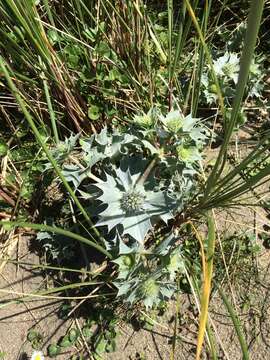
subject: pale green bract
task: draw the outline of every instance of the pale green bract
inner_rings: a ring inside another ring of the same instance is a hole
[[[213,62],[213,67],[218,78],[220,87],[224,98],[230,104],[235,95],[237,81],[240,68],[240,54],[226,50],[219,53],[223,55],[217,57]],[[261,64],[265,60],[260,55],[253,58],[250,68],[248,82],[246,88],[246,96],[250,97],[259,98],[262,96],[262,92],[265,86]],[[208,66],[208,68],[202,76],[201,82],[203,87],[203,92],[206,102],[210,104],[216,103],[218,99],[217,92],[217,87],[213,80]],[[227,48],[230,48],[229,43]],[[239,46],[237,46],[238,50]]]
[[[239,62],[239,58],[237,54],[235,53],[230,53],[226,52],[224,55],[215,60],[213,65],[215,71],[218,76],[222,76],[227,77],[232,80],[235,84],[237,83],[238,75],[240,67]]]
[[[183,126],[185,117],[184,119],[184,117],[180,112],[179,110],[173,110],[175,111],[171,111],[164,117],[162,114],[160,117],[161,122],[164,124],[168,131],[172,132],[173,133],[177,133]]]
[[[149,128],[154,125],[154,118],[152,109],[150,109],[147,114],[137,115],[134,116],[134,122],[139,125],[146,128]]]
[[[176,206],[175,201],[168,196],[164,191],[156,191],[146,190],[144,186],[140,184],[139,180],[141,173],[131,175],[130,170],[123,171],[119,168],[115,170],[115,177],[108,174],[106,176],[106,181],[95,184],[103,193],[97,198],[109,206],[99,215],[101,218],[97,226],[107,225],[110,232],[115,226],[122,224],[123,230],[123,235],[128,234],[142,245],[146,235],[156,222],[160,218],[166,222],[173,217],[171,210]]]

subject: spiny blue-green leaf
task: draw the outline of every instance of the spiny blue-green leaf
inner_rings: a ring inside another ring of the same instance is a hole
[[[71,164],[65,164],[63,167],[62,173],[68,182],[72,182],[76,190],[78,187],[86,176],[87,176],[87,169],[81,168],[80,166]]]
[[[115,177],[107,173],[105,182],[95,184],[103,193],[97,197],[108,207],[100,214],[100,221],[96,224],[100,226],[107,225],[109,231],[119,224],[123,227],[123,234],[128,234],[140,243],[144,244],[144,239],[147,233],[153,226],[154,221],[156,222],[158,217],[162,217],[168,220],[172,215],[170,211],[172,204],[168,204],[168,198],[164,192],[147,191],[142,185],[137,183],[141,173],[130,174],[129,169],[125,172],[118,168],[115,172]]]

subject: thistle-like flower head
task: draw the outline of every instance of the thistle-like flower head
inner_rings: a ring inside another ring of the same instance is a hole
[[[239,59],[236,53],[230,53],[226,52],[223,56],[218,58],[214,63],[214,67],[216,74],[220,76],[224,76],[234,81],[234,83],[237,83],[239,68]]]
[[[106,209],[100,214],[101,218],[97,225],[107,225],[109,230],[118,225],[122,225],[123,229],[123,234],[128,234],[143,245],[146,233],[151,229],[158,216],[166,222],[172,215],[170,211],[172,207],[172,202],[164,192],[158,191],[146,190],[144,186],[138,183],[141,173],[131,174],[129,168],[126,172],[119,168],[115,172],[116,177],[108,174],[105,182],[95,184],[103,193],[98,197],[103,203],[108,205]]]

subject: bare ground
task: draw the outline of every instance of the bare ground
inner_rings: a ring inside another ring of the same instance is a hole
[[[48,344],[58,341],[61,336],[65,335],[67,329],[75,319],[64,321],[58,318],[59,301],[55,299],[26,301],[6,305],[5,300],[13,300],[17,298],[23,293],[32,293],[38,289],[44,288],[46,279],[34,272],[13,264],[7,264],[2,270],[0,277],[0,294],[1,298],[0,313],[0,350],[4,354],[2,358],[6,360],[12,360],[16,359],[25,360],[30,359],[32,351],[31,345],[27,339],[28,330],[33,328],[43,336],[42,349],[45,355]],[[180,360],[190,360],[195,358],[196,340],[198,324],[198,312],[193,296],[181,295],[179,312],[177,314],[175,301],[170,303],[169,308],[162,317],[154,317],[154,324],[152,330],[136,329],[131,324],[121,323],[118,326],[117,350],[113,353],[105,354],[102,358],[106,360],[165,360],[169,359]],[[261,252],[256,257],[255,261],[257,274],[245,272],[248,268],[243,267],[243,273],[238,275],[227,263],[227,270],[230,275],[228,281],[224,272],[224,288],[227,293],[231,292],[230,300],[235,307],[243,328],[244,333],[248,343],[251,360],[265,360],[270,359],[270,275],[269,271],[270,265],[269,250],[262,248]],[[241,360],[242,356],[240,345],[230,318],[217,292],[212,294],[210,308],[210,321],[216,341],[218,359]],[[222,237],[226,232],[230,234],[243,230],[257,234],[265,231],[263,225],[269,221],[263,212],[245,209],[236,209],[234,213],[221,212],[216,214],[218,226]],[[38,257],[28,250],[28,238],[21,238],[21,242],[17,252],[18,259],[32,263],[38,263]],[[173,351],[175,316],[177,316],[177,337]],[[60,360],[68,359],[71,353],[66,353],[56,357]],[[206,350],[201,359],[212,359]],[[256,242],[261,246],[261,239],[256,234]],[[87,355],[85,360],[92,359],[91,355]]]

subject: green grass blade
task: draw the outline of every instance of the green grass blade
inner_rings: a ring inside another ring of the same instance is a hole
[[[225,294],[219,286],[218,289],[220,295],[227,309],[233,323],[241,348],[243,357],[243,360],[249,360],[248,346],[247,345],[241,326],[239,319],[232,306],[229,300]]]
[[[44,224],[37,224],[28,222],[12,221],[0,221],[0,225],[7,229],[15,228],[20,227],[26,227],[31,228],[34,230],[45,231],[54,233],[66,236],[66,237],[74,239],[78,241],[94,248],[105,255],[106,256],[110,259],[112,258],[111,254],[105,249],[101,246],[90,240],[82,236],[67,230],[58,227],[46,225]]]
[[[222,114],[224,114],[224,102],[220,86],[219,81],[216,74],[214,69],[212,57],[207,45],[205,39],[203,32],[192,7],[189,0],[185,0],[188,12],[196,30],[198,34],[199,39],[201,43],[211,71],[211,75],[216,86],[216,88],[219,104],[221,111]]]
[[[52,103],[51,99],[50,94],[48,83],[44,73],[44,71],[41,75],[42,80],[47,104],[51,122],[53,132],[56,145],[59,141],[59,137],[57,128],[55,112],[54,112]],[[43,65],[40,58],[41,66]]]
[[[214,186],[216,182],[221,175],[225,164],[229,142],[236,124],[238,114],[240,110],[242,100],[249,75],[249,71],[255,48],[264,5],[264,0],[252,0],[250,8],[245,39],[240,64],[240,69],[238,81],[230,119],[224,127],[225,131],[224,141],[223,142],[213,169],[208,179],[204,197],[207,198]],[[225,116],[223,120],[225,121]]]
[[[192,107],[192,117],[196,117],[197,112],[198,108],[199,100],[201,93],[201,80],[203,72],[205,61],[204,47],[203,47],[201,42],[200,41],[199,50],[199,59],[198,64],[196,67],[194,82],[193,89],[192,104],[191,109]],[[204,8],[204,10],[202,22],[202,33],[204,37],[205,38],[206,38],[209,15],[211,7],[211,2],[205,1]]]
[[[173,77],[182,52],[183,44],[182,40],[183,38],[183,30],[186,12],[186,6],[184,2],[183,1],[181,11],[181,15],[179,21],[179,25],[177,38],[175,52],[173,67],[172,72],[172,77]]]
[[[29,111],[28,111],[24,101],[20,95],[18,90],[11,78],[5,64],[4,60],[0,55],[0,68],[1,68],[10,88],[16,99],[37,140],[40,145],[45,153],[48,159],[52,165],[56,173],[59,177],[63,183],[63,184],[80,211],[83,216],[93,229],[95,233],[99,238],[103,240],[98,230],[94,226],[89,215],[88,214],[81,204],[75,193],[63,175],[61,170],[58,165],[56,161],[51,154],[45,143],[42,138],[35,124]]]

